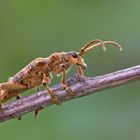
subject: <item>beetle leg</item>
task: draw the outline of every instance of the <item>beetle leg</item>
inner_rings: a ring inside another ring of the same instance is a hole
[[[45,108],[41,106],[37,109],[36,109],[34,113],[35,117],[37,117],[39,113],[42,109],[43,109]]]
[[[21,97],[22,96],[18,95],[16,97],[17,100],[21,99]],[[21,115],[16,119],[21,120],[22,118],[22,116]]]
[[[21,97],[22,96],[18,95],[16,97],[17,101],[19,99],[21,99]]]
[[[48,87],[48,85],[50,82],[51,78],[50,74],[46,75],[44,72],[43,76],[43,80],[42,83],[45,87],[52,98],[54,103],[58,105],[60,105],[61,102],[59,100],[55,95],[53,91]]]
[[[43,73],[43,78],[42,83],[45,87],[50,95],[54,104],[61,105],[61,101],[56,97],[54,93],[48,86],[48,84],[49,84],[51,79],[50,74],[46,75],[47,74]],[[40,106],[39,108],[35,110],[34,115],[35,113],[35,117],[38,115],[39,111],[43,109],[45,107]]]
[[[77,67],[77,72],[80,76],[84,76],[84,74],[83,70],[79,64]]]
[[[36,91],[39,92],[40,90],[39,86],[38,88],[37,86]]]
[[[11,82],[4,82],[6,83],[1,83],[0,86],[0,112],[2,109],[2,103],[15,96],[16,96],[23,91],[25,91],[27,88],[28,87],[20,84],[19,84]],[[15,91],[15,92],[10,93],[12,92],[10,91]],[[14,93],[16,92],[17,94]]]
[[[4,110],[2,108],[2,102],[1,95],[2,97],[1,89],[0,87],[0,111]]]
[[[66,81],[66,74],[65,70],[63,70],[62,75],[61,81],[62,85],[62,88],[65,89],[66,89],[67,86]]]
[[[6,83],[1,83],[0,85],[0,89],[4,90],[2,89],[11,90],[20,90],[24,89],[22,90],[27,89],[27,86],[20,84],[12,82],[4,82]]]
[[[68,92],[69,96],[73,97],[74,95],[74,94],[70,87],[68,87],[68,85],[66,83],[66,71],[67,70],[63,69],[62,74],[62,78],[61,81],[63,90],[64,89]]]
[[[2,90],[0,86],[0,112],[3,111],[3,107],[2,102],[3,104],[3,99],[5,95],[7,92],[7,90]]]
[[[0,100],[0,112],[3,111],[2,102]]]
[[[17,93],[16,98],[19,99],[20,99],[20,96],[18,94],[24,91],[28,88],[27,86],[16,83],[11,82],[8,82],[0,84],[0,97],[1,101],[6,95],[8,90],[9,91],[15,91],[13,92]],[[13,93],[11,93],[11,96],[15,94]]]

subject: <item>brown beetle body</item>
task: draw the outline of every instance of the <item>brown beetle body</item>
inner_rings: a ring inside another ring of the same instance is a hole
[[[0,84],[0,101],[1,105],[4,101],[5,102],[13,97],[15,97],[19,98],[18,95],[23,92],[29,89],[35,88],[42,84],[45,86],[48,91],[54,102],[54,103],[59,104],[60,102],[55,96],[53,92],[48,86],[49,83],[51,79],[51,72],[53,72],[55,74],[62,74],[62,81],[61,79],[62,84],[62,88],[67,90],[70,91],[69,88],[66,83],[66,71],[73,65],[77,65],[77,70],[80,75],[84,75],[84,70],[85,70],[87,66],[82,57],[86,53],[92,48],[97,47],[95,46],[100,46],[106,51],[105,43],[106,44],[114,44],[122,50],[121,46],[117,43],[112,41],[104,41],[104,42],[100,40],[94,40],[90,42],[82,48],[81,49],[79,53],[78,53],[74,51],[69,52],[65,52],[55,53],[46,58],[37,58],[35,59],[24,68],[12,77],[9,78],[8,82]]]

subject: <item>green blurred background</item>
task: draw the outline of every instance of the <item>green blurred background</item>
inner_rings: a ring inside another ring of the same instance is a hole
[[[103,1],[95,0],[47,0],[42,0],[38,1],[34,0],[0,0],[0,77],[0,82],[6,81],[8,77],[12,76],[36,57],[46,57],[54,52],[61,51],[79,50],[84,44],[93,39],[112,40],[119,42],[123,47],[124,52],[120,53],[118,49],[109,45],[107,53],[104,53],[101,48],[97,48],[91,51],[84,57],[88,65],[87,76],[95,76],[111,72],[139,64],[140,40],[140,0],[107,0]],[[61,107],[55,105],[47,108],[42,111],[39,117],[35,119],[32,113],[23,116],[22,121],[15,120],[11,120],[0,124],[0,139],[5,140],[21,140],[30,139],[37,140],[39,139],[44,140],[48,139],[55,140],[86,140],[95,140],[140,140],[140,96],[139,92],[140,88],[140,81],[121,86],[116,88],[100,92],[100,93],[63,103]],[[52,85],[60,81],[60,78],[55,77],[52,81]],[[67,75],[70,76],[77,72],[74,67]],[[30,94],[35,91],[26,93]]]

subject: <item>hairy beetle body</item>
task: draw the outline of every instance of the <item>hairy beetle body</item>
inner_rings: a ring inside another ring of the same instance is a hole
[[[66,71],[73,65],[77,65],[77,70],[80,75],[84,75],[84,70],[85,70],[87,66],[82,57],[86,53],[91,49],[97,46],[101,46],[105,52],[106,50],[105,44],[114,44],[122,50],[121,46],[117,43],[112,41],[102,41],[97,39],[90,42],[83,47],[81,49],[79,53],[75,52],[76,51],[65,52],[55,53],[46,58],[37,58],[35,59],[24,68],[12,77],[9,78],[8,82],[0,84],[0,105],[13,97],[17,97],[17,99],[19,99],[18,95],[25,91],[29,89],[35,88],[42,84],[43,84],[52,98],[53,102],[57,104],[61,104],[60,103],[59,99],[55,96],[53,92],[48,86],[51,80],[51,73],[58,74],[62,74],[62,80],[61,78],[62,88],[67,90],[71,94],[73,94],[71,89],[67,86],[66,81]],[[40,108],[35,112],[37,115]]]

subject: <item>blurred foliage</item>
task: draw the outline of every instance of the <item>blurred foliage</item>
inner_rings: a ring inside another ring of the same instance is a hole
[[[121,54],[116,48],[109,45],[107,53],[104,53],[101,48],[97,48],[88,53],[85,57],[88,67],[86,74],[88,76],[95,76],[111,72],[139,64],[139,60],[140,44],[139,40],[140,32],[140,19],[139,15],[140,11],[140,1],[136,0],[131,1],[123,0],[107,0],[103,1],[95,0],[66,0],[42,0],[38,1],[28,0],[1,0],[0,3],[0,78],[1,76],[0,82],[6,81],[9,77],[13,75],[35,58],[38,57],[46,57],[53,53],[53,52],[74,50],[78,51],[84,44],[93,39],[98,38],[104,40],[113,40],[119,42],[123,47],[124,50]],[[48,139],[63,140],[84,140],[86,139],[91,140],[95,139],[100,140],[140,140],[140,112],[139,108],[140,104],[139,86],[140,82],[135,82],[130,84],[104,91],[101,93],[78,99],[64,103],[61,107],[57,106],[48,107],[42,111],[39,117],[35,119],[32,113],[23,116],[22,121],[15,120],[11,120],[0,124],[0,138],[4,140],[10,139],[11,140],[39,139],[44,140]],[[60,78],[53,77],[58,80],[52,80],[52,85],[60,81]],[[75,68],[68,73],[68,76],[76,73]]]

